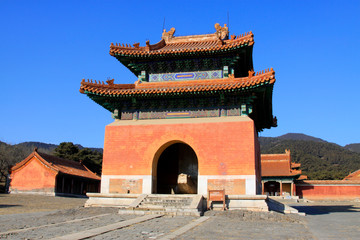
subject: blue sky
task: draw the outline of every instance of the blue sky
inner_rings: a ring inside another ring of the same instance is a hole
[[[131,43],[139,42],[142,47],[147,39],[153,44],[160,40],[165,16],[165,29],[176,28],[175,36],[214,33],[214,23],[226,24],[228,11],[230,33],[237,35],[250,31],[254,33],[255,42],[253,56],[255,72],[272,66],[277,74],[273,97],[273,113],[278,119],[278,127],[262,131],[259,136],[277,136],[291,132],[303,133],[342,145],[360,142],[359,79],[360,53],[360,1],[222,1],[45,1],[12,1],[0,0],[0,79],[1,83],[0,106],[0,140],[13,144],[25,141],[38,141],[57,144],[65,140],[91,147],[103,147],[105,126],[113,121],[110,113],[79,92],[80,83],[83,78],[105,81],[108,77],[115,78],[115,83],[133,83],[137,78],[109,54],[110,42]]]

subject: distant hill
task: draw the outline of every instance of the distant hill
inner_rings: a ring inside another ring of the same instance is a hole
[[[360,143],[356,143],[352,144],[349,144],[344,147],[345,148],[351,151],[357,152],[360,153]]]
[[[283,153],[285,149],[290,149],[293,162],[301,163],[301,169],[304,175],[306,175],[311,179],[342,179],[350,173],[359,169],[360,169],[360,153],[353,151],[351,151],[343,147],[336,144],[327,142],[321,139],[301,134],[288,134],[278,137],[260,137],[259,140],[261,147],[261,153],[265,154],[278,153]]]
[[[20,148],[28,155],[33,151],[36,146],[40,152],[48,153],[49,154],[53,154],[55,148],[59,146],[58,145],[45,143],[39,142],[25,142],[14,145]],[[98,152],[103,153],[103,149],[101,148],[88,148],[90,149]],[[75,144],[79,149],[83,149],[86,148],[79,144]]]
[[[306,141],[323,142],[327,142],[322,139],[318,138],[317,138],[307,135],[300,133],[287,133],[287,134],[277,137],[278,138],[282,140],[301,140]]]
[[[311,179],[342,179],[351,172],[353,172],[360,169],[360,144],[350,144],[343,147],[333,143],[328,142],[319,138],[314,137],[299,133],[289,133],[278,137],[260,137],[259,140],[262,153],[283,153],[287,149],[291,150],[292,161],[301,163],[301,171]],[[35,146],[39,149],[39,151],[51,154],[58,145],[38,142],[25,142],[14,145],[7,144],[0,141],[0,161],[2,155],[12,156],[12,164],[22,160],[32,152]],[[101,153],[103,152],[103,148],[89,148]],[[79,149],[83,149],[82,145],[76,144]]]
[[[49,154],[53,153],[54,149],[59,145],[45,143],[39,142],[25,142],[13,145],[13,146],[23,149],[24,152],[28,155],[33,151],[36,146],[40,152],[48,153]]]

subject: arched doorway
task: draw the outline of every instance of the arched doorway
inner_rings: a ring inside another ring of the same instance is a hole
[[[156,193],[164,194],[179,193],[191,193],[186,191],[178,185],[178,180],[179,174],[187,174],[187,181],[194,185],[195,193],[197,193],[198,169],[198,160],[196,155],[193,149],[189,145],[182,143],[174,143],[165,149],[161,154],[157,162],[156,178]]]

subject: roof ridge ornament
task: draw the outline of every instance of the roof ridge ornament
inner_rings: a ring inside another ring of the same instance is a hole
[[[164,29],[162,35],[162,40],[163,38],[166,42],[168,41],[174,37],[175,29],[174,27],[172,28],[167,32],[166,33],[166,29]]]
[[[114,85],[114,79],[110,79],[105,82],[109,85]]]
[[[224,23],[224,27],[220,27],[222,26],[218,23],[216,23],[214,27],[215,27],[217,36],[221,39],[227,39],[229,34],[229,30],[226,23],[225,25]]]
[[[255,75],[255,73],[253,69],[248,71],[248,76],[249,78]]]

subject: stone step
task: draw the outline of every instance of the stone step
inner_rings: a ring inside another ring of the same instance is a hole
[[[146,204],[142,204],[137,207],[147,208],[145,207],[150,208],[156,208],[154,207],[160,208],[158,207],[165,208],[189,208],[189,205],[162,205]]]
[[[137,208],[135,209],[121,209],[119,210],[119,214],[133,214],[137,215],[152,214],[158,214],[175,215],[173,216],[177,215],[190,216],[188,215],[195,216],[200,216],[203,214],[196,209],[186,209],[166,208],[155,208],[151,209],[147,208]]]
[[[195,195],[176,195],[178,196],[170,195],[142,195],[135,201],[126,209],[120,209],[118,213],[129,214],[153,214],[157,213],[159,214],[182,215],[188,215],[201,216],[202,212],[197,209],[197,204],[196,206],[192,206],[194,199],[198,200],[199,196]]]
[[[171,205],[169,204],[178,205],[186,205],[191,204],[192,201],[182,201],[176,202],[172,201],[168,202],[170,201],[157,201],[146,200],[142,201],[144,203],[159,204],[159,205],[164,204]]]
[[[172,198],[170,199],[166,198],[150,197],[145,198],[148,200],[155,201],[170,201],[168,202],[173,201],[188,201],[192,199],[193,198]]]
[[[145,198],[145,200],[152,201],[160,201],[175,202],[185,202],[190,201],[194,198],[168,198],[150,197],[146,197],[148,198]]]
[[[191,204],[191,200],[190,202],[171,202],[155,201],[142,201],[141,203],[145,204],[149,204],[164,205],[189,205]]]
[[[145,208],[152,209],[157,209],[161,208],[162,209],[166,208],[177,209],[185,209],[189,208],[189,205],[181,205],[183,206],[175,205],[167,205],[169,206],[164,205],[160,205],[146,204],[141,204],[136,208],[138,208],[147,209]]]

